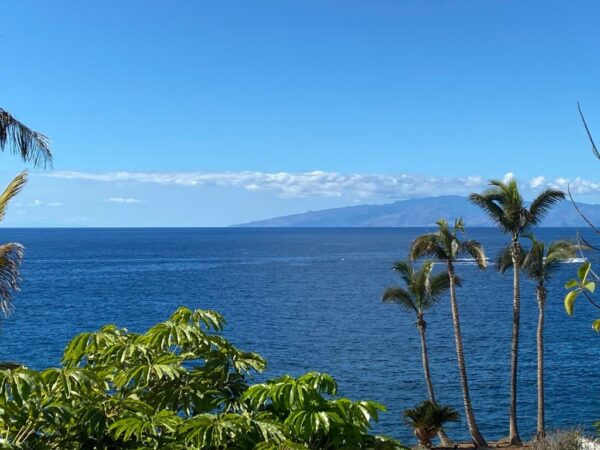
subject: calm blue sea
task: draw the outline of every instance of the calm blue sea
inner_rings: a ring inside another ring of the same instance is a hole
[[[374,399],[389,407],[376,429],[412,443],[412,435],[401,419],[401,411],[426,398],[418,337],[412,316],[394,306],[380,304],[382,289],[397,282],[391,267],[393,260],[405,257],[409,242],[424,229],[4,229],[1,241],[19,241],[27,246],[23,288],[16,301],[16,310],[0,328],[0,359],[16,360],[37,369],[58,364],[64,346],[73,335],[111,322],[138,332],[165,318],[178,306],[219,309],[229,321],[224,334],[241,348],[261,353],[269,361],[268,377],[285,373],[300,374],[309,370],[329,371],[340,383],[342,396]],[[490,271],[482,272],[470,263],[459,264],[458,271],[464,282],[458,294],[471,391],[478,420],[487,439],[495,439],[507,434],[509,363],[512,304],[511,277]],[[550,285],[546,335],[547,420],[550,428],[589,425],[600,417],[600,337],[591,330],[591,322],[600,312],[578,301],[574,319],[566,316],[562,303],[564,281],[575,273],[578,264],[564,264]],[[429,347],[433,379],[439,400],[462,410],[448,298],[443,301],[428,316]],[[523,283],[519,419],[523,436],[531,436],[535,426],[535,331],[537,308],[531,283]],[[482,241],[492,257],[507,240],[491,229],[471,229],[468,236]],[[575,229],[541,229],[537,237],[545,239],[574,238]],[[452,438],[467,438],[463,422],[447,429]]]

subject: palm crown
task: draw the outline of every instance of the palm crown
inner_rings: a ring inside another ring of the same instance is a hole
[[[532,226],[538,225],[552,206],[566,197],[562,191],[549,188],[545,190],[536,197],[527,209],[520,193],[515,178],[506,182],[495,180],[490,181],[491,188],[481,194],[471,194],[469,198],[475,204],[481,207],[501,230],[506,233],[510,233],[515,239]]]
[[[411,259],[417,259],[423,257],[432,257],[441,261],[448,261],[452,262],[463,255],[468,255],[472,256],[479,267],[483,268],[487,267],[487,263],[485,253],[482,246],[479,242],[472,240],[461,240],[459,237],[459,232],[464,234],[464,224],[462,219],[457,219],[453,228],[450,228],[446,220],[442,219],[437,222],[438,230],[434,232],[424,234],[416,239],[413,243],[410,250],[410,255]]]
[[[397,304],[409,311],[413,311],[420,313],[430,308],[449,287],[449,281],[447,273],[432,274],[433,266],[433,262],[429,261],[425,262],[421,268],[417,270],[409,263],[404,261],[395,262],[394,269],[400,276],[406,285],[406,288],[397,286],[387,288],[383,295],[383,302]]]
[[[525,236],[531,240],[531,246],[528,250],[518,244],[519,248],[518,261],[519,265],[530,279],[543,282],[547,280],[558,268],[561,261],[576,257],[577,250],[582,248],[580,245],[566,240],[558,240],[551,242],[547,249],[544,242],[537,240],[532,234],[528,234]],[[500,253],[497,258],[496,263],[498,271],[503,273],[513,266],[511,254],[511,245],[507,245]]]
[[[532,242],[531,248],[523,260],[523,269],[530,278],[539,282],[543,282],[550,278],[553,272],[557,270],[561,261],[567,260],[576,256],[577,249],[580,248],[578,244],[565,240],[552,241],[546,250],[544,242],[536,240],[534,236],[529,236]]]

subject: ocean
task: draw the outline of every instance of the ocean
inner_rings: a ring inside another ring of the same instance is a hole
[[[394,261],[405,257],[411,240],[426,229],[387,228],[379,229],[223,229],[3,229],[1,241],[19,241],[26,246],[22,292],[16,296],[15,311],[0,327],[0,359],[20,362],[35,369],[58,365],[65,345],[76,333],[94,330],[109,322],[139,332],[166,318],[179,306],[216,309],[228,319],[224,335],[240,348],[262,354],[269,361],[267,373],[255,377],[258,381],[288,373],[296,375],[312,370],[328,372],[338,380],[342,397],[377,400],[389,408],[374,429],[412,444],[414,438],[400,415],[405,407],[411,407],[427,397],[414,316],[393,305],[381,304],[382,290],[399,282],[391,268]],[[477,419],[486,439],[498,439],[508,434],[508,394],[512,301],[512,275],[478,270],[471,261],[457,265],[457,273],[463,280],[458,297],[471,393]],[[546,330],[546,411],[548,428],[583,426],[589,429],[600,416],[600,336],[592,331],[591,323],[600,313],[581,299],[576,304],[574,318],[567,317],[563,307],[564,281],[574,277],[578,263],[564,263],[549,284]],[[426,317],[432,378],[438,399],[463,412],[448,297],[443,299]],[[523,281],[519,387],[519,422],[523,438],[534,434],[536,413],[535,342],[537,310],[532,282]],[[481,241],[492,259],[508,239],[493,229],[470,229],[467,237]],[[575,229],[538,229],[538,239],[575,238]],[[467,439],[465,420],[446,429],[452,439]]]

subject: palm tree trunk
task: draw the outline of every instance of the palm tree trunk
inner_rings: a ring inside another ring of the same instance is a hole
[[[426,323],[423,318],[421,313],[420,313],[417,320],[417,327],[419,330],[421,341],[422,361],[429,399],[433,403],[435,403],[435,398],[429,365],[427,347],[425,333],[426,327]]]
[[[545,308],[546,294],[545,287],[541,283],[537,289],[537,297],[539,309],[538,325],[537,330],[537,375],[538,397],[537,433],[535,438],[539,439],[543,438],[545,434],[545,423],[544,392],[544,346],[543,335]]]
[[[455,290],[455,278],[454,269],[452,263],[448,263],[448,272],[450,284],[450,296],[453,322],[458,365],[462,390],[466,418],[469,430],[474,444],[476,448],[486,447],[487,445],[485,440],[478,428],[472,408],[468,385],[467,375],[463,349],[462,338],[460,327],[459,314]]]
[[[434,393],[432,380],[429,365],[426,337],[426,323],[423,318],[423,314],[419,313],[416,324],[421,338],[422,361],[429,399],[432,403],[436,402]],[[443,429],[440,429],[437,434],[443,447],[450,447],[453,445],[453,441],[446,435]]]
[[[513,278],[513,323],[511,353],[511,369],[510,392],[509,429],[509,440],[511,445],[516,445],[521,446],[522,442],[519,435],[517,423],[517,384],[518,362],[519,331],[520,323],[520,284],[519,280],[520,262],[520,251],[517,239],[513,237],[512,248]]]

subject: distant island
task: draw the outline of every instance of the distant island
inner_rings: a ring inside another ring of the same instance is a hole
[[[494,226],[481,209],[471,204],[466,197],[456,196],[439,196],[403,200],[381,205],[362,205],[320,210],[250,222],[232,226],[241,227],[426,227],[434,225],[441,217],[451,221],[456,217],[462,217],[469,227],[487,227]],[[563,201],[551,210],[541,225],[545,227],[577,227],[586,225],[569,201]],[[600,205],[577,203],[582,212],[594,223],[600,223]]]

